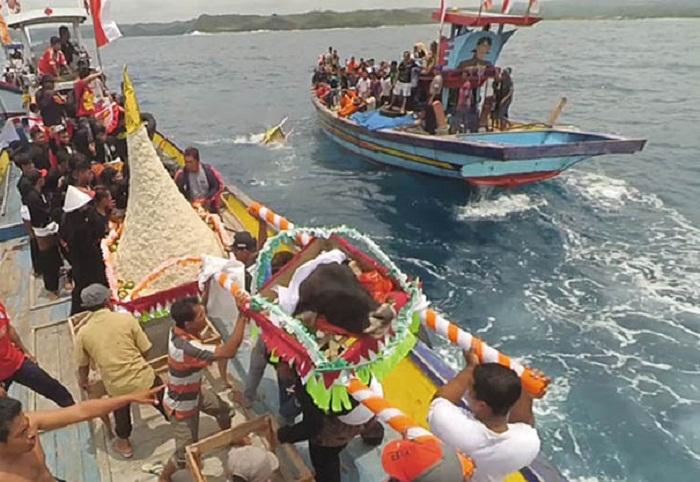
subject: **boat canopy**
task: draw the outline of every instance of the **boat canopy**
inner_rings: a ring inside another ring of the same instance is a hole
[[[87,17],[87,13],[84,8],[52,8],[48,7],[42,10],[38,9],[24,11],[20,13],[7,16],[7,24],[9,28],[21,30],[28,27],[51,24],[63,23],[80,24],[86,21]]]
[[[482,27],[494,24],[498,25],[531,26],[542,20],[540,17],[528,15],[527,16],[496,13],[452,10],[447,12],[445,16],[445,23],[451,24],[464,27]],[[435,11],[432,15],[433,20],[440,22],[441,18],[440,11]]]

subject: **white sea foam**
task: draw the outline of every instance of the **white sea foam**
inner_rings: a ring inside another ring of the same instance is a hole
[[[678,353],[696,353],[700,333],[700,229],[653,194],[643,193],[624,181],[597,174],[575,172],[564,181],[569,190],[604,215],[595,225],[555,213],[545,214],[564,236],[564,261],[544,279],[533,278],[525,288],[526,308],[553,332],[579,333],[570,351],[544,355],[561,363],[571,381],[590,372],[603,372],[612,379],[620,380],[618,390],[621,396],[635,401],[636,409],[684,454],[700,461],[700,451],[694,434],[676,431],[677,421],[668,418],[668,410],[700,404],[700,398],[688,383],[699,374],[700,358],[674,356]],[[554,390],[542,402],[548,418],[563,412],[566,400],[558,398],[555,381]],[[575,426],[570,435],[552,426],[553,445],[575,451],[576,442]],[[650,339],[655,347],[652,359],[648,350]]]
[[[460,208],[457,214],[458,220],[489,220],[504,219],[512,215],[540,208],[547,205],[547,201],[543,198],[533,198],[525,194],[520,193],[518,194],[509,194],[501,195],[494,199],[485,199],[474,202]]]

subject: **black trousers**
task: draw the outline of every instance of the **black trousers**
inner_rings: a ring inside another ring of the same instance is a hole
[[[73,397],[63,385],[57,380],[52,377],[40,367],[29,359],[25,359],[20,368],[8,379],[3,382],[7,390],[14,381],[38,393],[46,398],[51,400],[59,406],[64,407],[70,406],[75,404]]]
[[[128,439],[131,435],[133,429],[132,424],[131,413],[129,404],[113,412],[115,423],[115,431],[117,436],[121,439]],[[163,406],[163,402],[164,390],[162,390],[157,393],[158,404],[154,407],[161,412],[167,421],[168,417]],[[156,376],[152,388],[164,385],[160,377]]]
[[[35,237],[31,236],[30,239],[30,252],[33,271],[37,276],[41,275],[41,268],[40,253],[37,242]]]
[[[60,269],[62,265],[62,261],[58,246],[53,246],[47,250],[39,252],[40,268],[42,274],[45,290],[52,292],[57,292],[59,289],[59,281]]]
[[[341,482],[341,476],[340,453],[347,445],[343,445],[338,447],[325,447],[309,442],[309,449],[310,457],[315,473],[315,480],[322,482]]]

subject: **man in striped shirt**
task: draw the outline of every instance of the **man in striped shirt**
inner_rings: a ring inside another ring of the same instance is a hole
[[[201,384],[203,372],[213,361],[234,358],[244,336],[246,321],[246,317],[239,317],[232,334],[224,344],[216,346],[203,344],[198,336],[206,326],[206,319],[204,307],[196,297],[188,297],[174,303],[171,309],[171,316],[176,324],[170,332],[168,363],[169,377],[163,401],[164,408],[168,414],[174,433],[176,448],[174,456],[169,460],[160,476],[160,482],[170,482],[173,474],[177,471],[185,468],[185,447],[198,440],[199,418],[200,411],[215,417],[222,430],[230,428],[231,424],[232,409],[211,390],[202,390]]]

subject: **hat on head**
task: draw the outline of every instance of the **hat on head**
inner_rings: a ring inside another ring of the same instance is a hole
[[[246,249],[250,251],[255,251],[257,244],[255,239],[250,232],[246,231],[235,232],[234,239],[232,245],[232,249]]]
[[[442,444],[438,439],[430,439],[423,441],[401,439],[393,441],[386,445],[382,453],[382,466],[388,475],[402,482],[458,482],[464,480],[464,473],[462,464],[456,452]]]
[[[104,285],[95,283],[88,286],[81,291],[80,296],[82,305],[86,308],[90,308],[104,305],[111,297],[111,291]]]
[[[232,476],[237,476],[242,478],[248,482],[267,482],[279,467],[279,462],[276,456],[272,453],[262,448],[256,446],[248,445],[249,446],[234,447],[229,451],[226,464],[227,472]]]
[[[84,206],[92,200],[91,196],[77,187],[70,185],[67,189],[63,209],[64,212],[69,213],[77,210]]]

